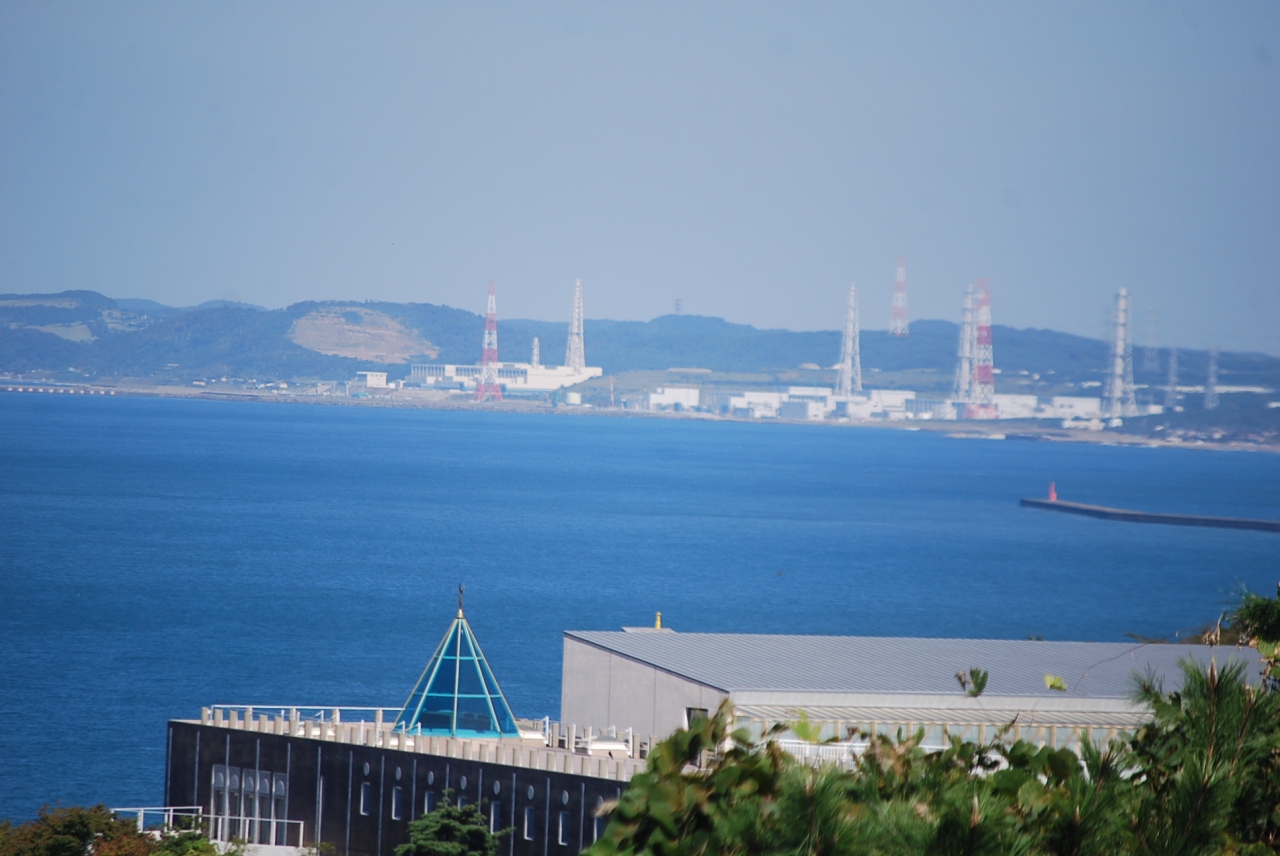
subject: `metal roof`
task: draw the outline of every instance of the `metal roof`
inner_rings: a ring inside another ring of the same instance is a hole
[[[1176,689],[1181,683],[1180,661],[1187,658],[1205,665],[1215,658],[1220,667],[1230,661],[1245,662],[1250,680],[1258,680],[1256,650],[1194,645],[926,638],[688,633],[681,632],[641,633],[603,631],[567,631],[564,635],[731,694],[770,692],[927,695],[965,698],[955,676],[976,667],[990,673],[984,697],[1039,697],[1047,699],[1129,699],[1135,688],[1134,677],[1151,670],[1164,678],[1166,689]],[[1046,688],[1045,675],[1061,676],[1068,686],[1065,693]],[[753,698],[753,702],[778,704],[782,699]]]
[[[798,710],[803,710],[812,722],[841,722],[851,725],[875,722],[883,724],[911,723],[915,726],[926,726],[931,724],[962,725],[1000,725],[1017,722],[1023,726],[1050,725],[1097,728],[1133,728],[1150,719],[1149,712],[1137,706],[1125,711],[1060,710],[1054,707],[1029,707],[997,703],[986,705],[959,705],[949,708],[876,707],[735,705],[735,712],[738,717],[770,722],[788,722],[796,720]]]

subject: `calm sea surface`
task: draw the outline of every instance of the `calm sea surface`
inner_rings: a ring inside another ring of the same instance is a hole
[[[455,611],[456,585],[467,583],[467,613],[518,716],[558,715],[562,631],[651,623],[656,610],[677,630],[1123,640],[1127,632],[1157,637],[1212,621],[1241,584],[1269,594],[1280,577],[1280,535],[1125,524],[1019,509],[1018,497],[1043,495],[1051,478],[1065,499],[1155,510],[1280,518],[1280,455],[948,439],[927,433],[796,425],[720,423],[5,394],[0,400],[0,818],[27,819],[44,803],[157,804],[162,798],[166,718],[194,716],[211,703],[394,705],[402,702]]]

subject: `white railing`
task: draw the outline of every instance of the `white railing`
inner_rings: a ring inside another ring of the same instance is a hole
[[[214,704],[207,709],[212,717],[225,720],[251,720],[263,716],[270,718],[280,717],[299,722],[354,723],[365,722],[388,723],[393,722],[402,709],[396,708],[357,706],[290,705],[256,705]]]
[[[380,746],[389,744],[382,732],[395,732],[393,725],[401,710],[397,708],[375,707],[344,707],[305,705],[245,705],[217,704],[202,709],[201,723],[230,728],[262,731],[346,742],[369,743]],[[621,730],[614,726],[603,729],[566,724],[545,717],[541,719],[515,719],[523,740],[527,741],[539,734],[544,746],[591,754],[593,742],[606,738],[619,741],[626,746],[625,757],[644,758],[655,739],[652,735],[647,742],[630,729]],[[353,741],[341,737],[343,725],[360,727]]]
[[[242,842],[250,844],[275,846],[302,847],[305,823],[299,820],[215,815],[210,817],[209,832],[210,840],[221,843]]]
[[[126,807],[109,809],[117,817],[132,815],[136,817],[137,828],[139,832],[160,830],[165,831],[176,829],[199,829],[202,816],[202,808],[198,806],[171,806],[167,807]]]

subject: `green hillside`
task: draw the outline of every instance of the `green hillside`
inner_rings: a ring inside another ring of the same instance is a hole
[[[412,362],[471,363],[479,359],[483,317],[446,306],[376,302],[303,302],[277,311],[219,301],[184,310],[141,300],[117,301],[92,291],[70,291],[57,294],[0,295],[0,373],[56,377],[129,378],[182,382],[220,376],[274,380],[347,379],[360,370],[386,370],[394,377],[406,376]],[[790,371],[808,363],[827,369],[838,359],[840,335],[835,331],[800,332],[762,329],[705,316],[666,315],[646,322],[587,320],[585,331],[588,361],[610,374],[694,367],[735,374]],[[1041,391],[1101,382],[1107,354],[1106,342],[1054,331],[996,326],[993,331],[999,391]],[[912,324],[909,338],[891,338],[883,331],[862,331],[862,364],[870,384],[877,373],[941,393],[950,387],[959,328],[953,322],[924,320]],[[534,336],[540,339],[543,363],[559,364],[565,349],[567,324],[514,319],[499,321],[500,354],[507,360],[528,361]],[[1263,355],[1223,352],[1218,380],[1222,385],[1280,387],[1280,359]],[[394,362],[350,356],[350,342],[377,341],[371,318],[387,329],[401,330],[401,351]],[[1204,350],[1179,352],[1181,383],[1203,384],[1209,358]],[[329,353],[298,343],[307,324],[336,341]],[[1158,371],[1136,373],[1138,385],[1163,385],[1167,354],[1161,352]]]

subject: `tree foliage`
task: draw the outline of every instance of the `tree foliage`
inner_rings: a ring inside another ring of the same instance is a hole
[[[447,793],[436,809],[409,824],[410,842],[396,847],[395,856],[496,856],[499,835],[490,833],[484,816],[477,805],[471,804],[459,807],[449,797]]]
[[[100,805],[92,807],[64,807],[43,809],[35,820],[14,827],[7,821],[0,822],[0,856],[217,856],[217,851],[204,834],[197,830],[171,830],[157,835],[138,831],[135,821],[116,818],[107,807]]]

